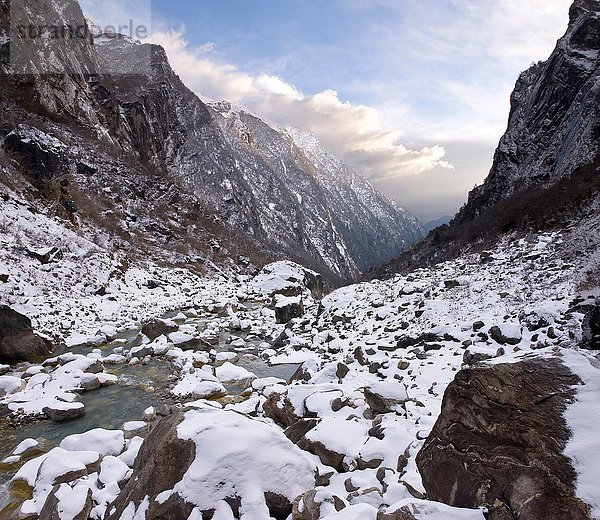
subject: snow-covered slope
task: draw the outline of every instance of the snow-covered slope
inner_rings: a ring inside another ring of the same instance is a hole
[[[197,209],[218,219],[229,242],[245,241],[251,250],[287,257],[320,271],[333,283],[351,280],[375,264],[393,256],[420,238],[422,229],[416,219],[376,192],[366,181],[330,156],[326,162],[301,149],[287,133],[242,110],[234,110],[225,102],[209,108],[181,82],[172,69],[163,48],[105,34],[94,41],[84,40],[73,50],[67,44],[51,49],[51,65],[44,50],[31,53],[31,66],[39,70],[63,66],[68,73],[56,80],[47,75],[15,76],[8,62],[1,68],[2,136],[6,135],[24,121],[63,142],[65,170],[60,173],[70,181],[78,181],[73,165],[85,155],[92,170],[101,169],[101,154],[149,181],[158,176],[169,184],[172,192],[171,208],[180,214],[193,213]],[[74,0],[58,0],[29,6],[23,13],[24,21],[38,24],[39,20],[57,21],[66,12],[70,21],[84,23],[81,10]],[[7,27],[10,14],[7,2],[3,2],[1,14]],[[78,186],[84,195],[90,195],[88,182]],[[72,142],[76,140],[85,153],[74,153]],[[72,70],[70,64],[79,60],[84,68]],[[118,191],[115,183],[102,179],[114,192]],[[12,158],[19,160],[17,145]]]

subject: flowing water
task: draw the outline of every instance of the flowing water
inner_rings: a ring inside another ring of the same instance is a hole
[[[0,460],[4,459],[21,441],[28,438],[38,439],[46,451],[56,446],[67,436],[80,433],[96,428],[119,429],[127,421],[141,420],[144,410],[150,406],[158,407],[164,404],[184,403],[185,399],[174,398],[169,395],[169,386],[176,378],[176,372],[170,362],[159,358],[154,358],[148,364],[124,365],[113,368],[107,365],[106,370],[118,377],[118,383],[80,394],[80,401],[85,404],[86,415],[78,419],[58,424],[48,420],[35,420],[14,428],[6,418],[0,418]],[[227,343],[230,336],[247,340],[247,333],[223,331],[220,335],[219,345],[214,348],[218,351],[236,351],[241,357],[235,364],[252,372],[259,377],[277,377],[289,380],[299,365],[279,365],[271,366],[258,356],[258,345],[262,340],[249,337],[243,349],[236,349]],[[9,504],[11,498],[8,489],[8,483],[18,469],[0,465],[0,510]],[[132,329],[118,335],[118,339],[127,341],[123,347],[128,348],[134,345],[139,329]],[[211,319],[209,318],[190,318],[184,323],[204,327]],[[225,385],[231,396],[239,396],[244,388],[238,385]],[[91,350],[88,346],[71,349],[73,353],[88,354]],[[104,354],[110,354],[116,344],[110,344],[102,348]],[[172,317],[178,313],[174,312],[165,317]]]

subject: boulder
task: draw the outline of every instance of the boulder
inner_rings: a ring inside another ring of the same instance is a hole
[[[251,282],[250,285],[253,291],[262,295],[271,297],[276,294],[280,294],[286,296],[300,296],[305,291],[310,292],[311,296],[316,300],[320,300],[323,295],[323,281],[321,275],[315,272],[289,261],[279,261],[265,266]]]
[[[57,139],[35,128],[20,124],[19,127],[8,134],[4,141],[4,147],[13,154],[18,155],[35,180],[42,181],[49,181],[67,171],[67,164],[65,158],[66,145]]]
[[[521,329],[518,324],[505,323],[499,326],[494,326],[489,329],[489,334],[491,338],[501,345],[516,345],[520,343],[522,338]]]
[[[593,307],[592,309],[586,312],[582,325],[583,332],[582,345],[585,348],[593,350],[600,350],[600,307]]]
[[[391,382],[383,382],[375,383],[363,389],[365,400],[371,409],[376,413],[387,413],[395,411],[409,399],[405,387],[402,383],[390,381]]]
[[[317,491],[313,489],[296,498],[293,508],[292,517],[293,520],[318,520],[322,518],[327,514],[325,510],[338,512],[346,507],[344,500],[336,495],[330,494],[322,490]]]
[[[575,394],[573,386],[580,382],[558,359],[532,359],[518,363],[476,367],[460,371],[446,390],[440,415],[416,460],[429,499],[456,506],[470,508],[489,507],[489,520],[557,518],[575,520],[589,519],[587,508],[575,495],[574,486],[577,475],[563,451],[570,435],[563,413]]]
[[[17,377],[4,375],[0,377],[0,398],[4,397],[4,396],[20,392],[25,389],[27,383],[24,379]]]
[[[142,333],[146,336],[152,341],[162,335],[167,336],[171,333],[178,331],[178,325],[173,322],[169,320],[155,319],[146,324],[142,328]]]
[[[179,332],[173,332],[168,335],[168,339],[177,347],[183,350],[200,350],[208,352],[208,351],[212,350],[213,347],[202,339],[194,336],[190,334]]]
[[[34,362],[38,362],[49,357],[53,346],[50,341],[39,336],[34,333],[30,319],[5,305],[0,305],[0,362],[9,363],[24,361]]]
[[[39,518],[46,520],[61,520],[65,518],[65,514],[69,514],[68,518],[75,520],[87,520],[91,512],[93,506],[92,495],[92,490],[88,487],[84,485],[77,485],[73,488],[65,484],[55,486],[48,496],[40,513]],[[68,513],[64,510],[68,508]]]
[[[57,401],[55,405],[44,407],[42,410],[46,417],[54,422],[63,422],[79,418],[85,416],[85,408],[83,403],[77,402],[69,403]]]
[[[124,519],[124,512],[138,509],[145,499],[150,502],[144,516],[146,520],[178,520],[188,518],[194,508],[208,519],[224,501],[231,509],[228,517],[238,517],[241,509],[248,518],[286,518],[291,514],[293,499],[314,487],[316,470],[314,462],[277,429],[234,412],[206,406],[198,408],[178,410],[169,417],[161,420],[143,443],[135,462],[132,475],[112,507],[107,520]],[[156,501],[156,497],[162,493],[166,500]]]
[[[276,323],[281,324],[287,323],[293,319],[302,316],[304,313],[304,305],[301,296],[295,296],[289,297],[278,294],[273,297],[273,304],[275,311]]]

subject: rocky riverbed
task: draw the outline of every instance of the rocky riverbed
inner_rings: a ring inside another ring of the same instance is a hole
[[[580,509],[583,518],[597,514],[599,502],[589,483],[595,478],[594,460],[587,457],[591,426],[581,421],[583,401],[588,404],[598,363],[593,355],[577,348],[596,295],[576,291],[577,261],[560,256],[562,237],[554,233],[529,240],[505,241],[496,248],[406,276],[345,287],[323,297],[318,275],[287,261],[269,265],[253,278],[209,280],[182,274],[152,273],[157,286],[151,289],[137,270],[135,291],[127,278],[78,306],[63,305],[55,319],[42,308],[33,313],[34,323],[46,334],[64,337],[65,351],[42,362],[23,362],[4,368],[0,377],[3,444],[1,474],[5,518],[116,519],[160,518],[327,519],[483,519],[486,508],[494,519],[523,507],[518,493],[535,482],[535,474],[514,491],[515,498],[502,503],[501,493],[487,486],[488,494],[445,493],[452,476],[435,471],[437,442],[430,432],[456,443],[446,425],[455,420],[442,402],[447,387],[469,379],[481,362],[489,369],[476,377],[489,382],[503,379],[495,368],[545,360],[566,376],[559,390],[545,386],[538,391],[540,403],[557,396],[555,412],[571,419],[556,423],[564,434],[555,451],[565,462],[551,477]],[[553,426],[537,419],[534,412],[528,429],[547,428],[551,439]],[[484,488],[487,468],[494,468],[494,459],[478,464]],[[479,402],[470,387],[461,386],[462,398]],[[486,400],[503,391],[501,386],[489,384]],[[451,456],[452,463],[464,468],[463,451]],[[81,326],[69,316],[87,315]],[[518,464],[512,470],[517,483],[521,473]],[[456,490],[470,480],[461,474]],[[511,438],[497,438],[495,444],[512,443]]]

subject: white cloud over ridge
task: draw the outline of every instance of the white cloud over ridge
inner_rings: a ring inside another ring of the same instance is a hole
[[[325,148],[339,155],[367,177],[372,179],[395,178],[422,173],[437,167],[452,169],[451,165],[443,160],[445,153],[443,146],[437,145],[415,149],[410,149],[401,144],[402,131],[385,126],[377,109],[340,100],[337,92],[333,90],[324,90],[315,94],[304,94],[277,76],[263,74],[253,75],[241,71],[234,65],[220,62],[211,55],[214,46],[210,43],[194,48],[187,43],[184,31],[167,30],[152,33],[152,41],[163,46],[174,69],[188,87],[203,96],[216,100],[224,100],[242,104],[263,117],[271,119],[283,126],[293,126],[316,135]]]

